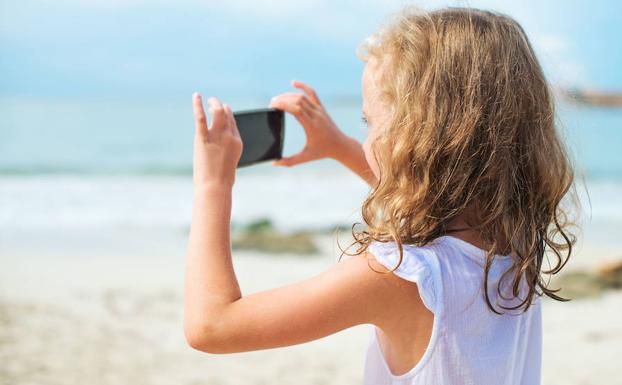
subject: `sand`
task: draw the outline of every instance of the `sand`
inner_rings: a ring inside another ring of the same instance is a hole
[[[0,384],[95,384],[221,384],[251,385],[268,384],[361,384],[364,355],[370,325],[361,325],[307,344],[243,353],[216,355],[194,351],[185,342],[182,326],[182,296],[184,257],[183,238],[179,237],[176,246],[159,253],[135,253],[127,255],[97,251],[34,253],[26,250],[0,255]],[[566,303],[544,302],[543,385],[622,384],[622,378],[619,374],[619,359],[622,355],[622,292],[611,292],[599,297]],[[313,257],[272,256],[251,252],[236,252],[234,262],[242,290],[246,294],[286,284],[315,275],[335,263],[337,254],[330,237],[320,237],[321,255]],[[598,257],[576,264],[581,268],[615,256],[615,250],[598,251]],[[588,254],[585,246],[582,255]]]

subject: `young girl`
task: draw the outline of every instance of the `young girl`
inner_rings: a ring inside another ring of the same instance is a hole
[[[319,275],[284,287],[242,296],[231,261],[230,232],[231,192],[242,144],[229,106],[212,97],[208,101],[212,119],[209,128],[199,94],[194,95],[196,130],[194,149],[194,207],[187,261],[185,296],[185,335],[192,348],[211,353],[229,353],[288,346],[314,340],[356,325],[372,324],[363,380],[368,385],[399,384],[539,384],[541,361],[541,295],[561,299],[541,275],[557,273],[567,261],[574,239],[568,232],[566,214],[559,203],[573,185],[573,171],[554,125],[553,103],[547,82],[523,29],[511,17],[472,9],[451,8],[430,12],[407,8],[363,45],[360,56],[366,63],[362,79],[363,113],[370,131],[362,146],[335,127],[313,89],[304,83],[292,83],[304,93],[285,93],[273,99],[270,105],[295,115],[306,131],[307,143],[300,153],[273,163],[288,166],[326,157],[335,158],[367,181],[373,189],[361,207],[366,229],[352,232],[357,251]]]

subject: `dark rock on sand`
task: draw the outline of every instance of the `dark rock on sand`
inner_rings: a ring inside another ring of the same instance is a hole
[[[599,266],[593,271],[575,271],[564,274],[557,280],[556,285],[561,288],[560,294],[565,297],[570,299],[577,298],[591,297],[599,295],[605,291],[610,290],[618,290],[622,288],[622,258]]]
[[[313,233],[308,231],[299,231],[291,233],[283,233],[276,230],[269,219],[264,218],[248,224],[239,230],[234,229],[234,233],[232,237],[232,249],[241,249],[254,250],[269,253],[275,253],[279,254],[284,253],[303,255],[317,254],[319,251],[313,240]]]

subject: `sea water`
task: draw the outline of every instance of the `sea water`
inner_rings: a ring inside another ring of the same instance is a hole
[[[163,100],[7,98],[0,100],[0,252],[41,252],[46,250],[112,253],[151,250],[177,252],[186,236],[191,216],[192,190],[191,175],[193,120],[189,96]],[[361,221],[360,206],[370,189],[363,181],[335,161],[327,159],[293,167],[277,167],[267,163],[238,170],[233,193],[232,222],[241,224],[268,217],[279,230],[325,229]],[[575,162],[586,222],[609,228],[622,225],[622,109],[580,106],[559,101],[558,106],[558,126],[570,149]],[[366,134],[360,119],[360,96],[328,100],[325,106],[339,127],[348,134],[362,141]],[[289,155],[301,149],[305,139],[303,130],[295,119],[287,115],[284,154]],[[235,110],[268,106],[268,96],[227,101]],[[605,241],[618,242],[617,238],[605,237]]]

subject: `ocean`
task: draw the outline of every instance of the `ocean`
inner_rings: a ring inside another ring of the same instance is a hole
[[[179,95],[176,99],[117,100],[101,99],[24,98],[14,97],[0,99],[0,252],[37,252],[43,249],[49,250],[85,252],[95,244],[102,253],[148,250],[179,252],[190,222],[192,197],[191,172],[193,125],[190,95]],[[323,229],[360,222],[360,205],[370,189],[364,182],[333,160],[322,160],[290,168],[273,166],[268,163],[239,170],[234,188],[232,222],[241,225],[260,218],[269,218],[280,230]],[[560,101],[558,107],[559,127],[574,157],[584,213],[583,220],[594,228],[608,228],[622,223],[622,109],[602,108],[575,105]],[[362,141],[366,134],[360,118],[360,97],[326,99],[325,105],[340,128],[348,134]],[[285,154],[292,154],[304,144],[304,133],[294,118],[288,115],[286,119]],[[236,110],[267,106],[269,96],[226,101]]]

